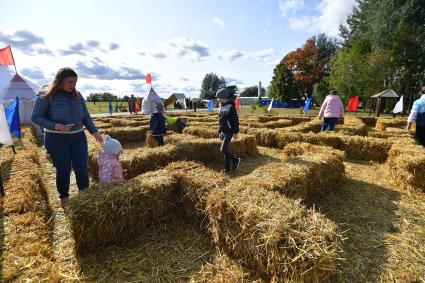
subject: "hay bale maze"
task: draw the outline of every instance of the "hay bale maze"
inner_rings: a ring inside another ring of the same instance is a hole
[[[217,127],[217,114],[180,112],[169,114],[187,120],[187,125],[182,134],[169,131],[164,138],[165,144],[159,148],[149,133],[149,116],[135,115],[93,118],[100,131],[121,141],[124,151],[120,157],[125,181],[119,183],[99,184],[97,157],[102,148],[88,133],[90,189],[79,194],[72,175],[69,207],[65,210],[59,208],[55,182],[55,172],[46,155],[41,142],[36,140],[30,128],[24,128],[23,139],[17,140],[15,156],[9,146],[0,149],[0,163],[6,194],[1,200],[1,282],[303,282],[424,282],[425,276],[425,151],[403,128],[404,122],[399,119],[348,116],[337,124],[334,133],[320,133],[320,121],[313,116],[273,114],[265,115],[239,114],[241,134],[231,144],[231,149],[242,161],[238,170],[222,173],[224,159],[220,151]]]

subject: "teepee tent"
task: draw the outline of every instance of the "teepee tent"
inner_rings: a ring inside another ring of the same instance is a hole
[[[157,102],[158,103],[162,103],[162,99],[159,96],[154,90],[155,89],[151,88],[148,95],[142,102],[142,113],[145,114],[150,114],[155,110]]]
[[[21,124],[28,124],[32,122],[30,118],[33,107],[33,104],[36,98],[37,94],[35,90],[31,87],[31,83],[24,79],[19,74],[15,74],[10,80],[8,84],[4,88],[0,89],[0,102],[5,108],[17,98],[18,96],[19,100],[19,112],[20,120]]]

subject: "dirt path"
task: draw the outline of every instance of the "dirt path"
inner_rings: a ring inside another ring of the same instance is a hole
[[[48,194],[48,200],[52,210],[53,241],[54,249],[54,254],[63,282],[74,282],[80,280],[81,277],[80,266],[75,253],[74,247],[75,245],[69,220],[66,216],[64,211],[60,206],[60,202],[59,200],[55,182],[55,169],[51,163],[47,160],[46,155],[43,150],[40,149],[39,154],[41,167],[44,173],[43,180],[44,185]],[[75,176],[72,173],[71,180],[71,195],[76,193]]]

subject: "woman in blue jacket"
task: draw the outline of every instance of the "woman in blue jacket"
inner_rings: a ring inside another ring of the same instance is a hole
[[[85,104],[84,98],[76,89],[76,85],[78,78],[77,72],[70,68],[62,68],[57,73],[52,84],[47,92],[36,99],[31,117],[32,121],[45,129],[45,147],[56,169],[56,185],[61,201],[61,205],[64,209],[68,204],[71,168],[74,170],[79,191],[85,190],[89,187],[88,164],[88,150],[87,141],[83,126],[85,126],[98,142],[102,142],[103,138],[95,126]]]

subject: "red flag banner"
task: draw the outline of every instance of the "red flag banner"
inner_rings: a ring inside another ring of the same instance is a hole
[[[7,47],[0,49],[0,65],[15,65],[15,64],[12,53],[11,48],[12,47],[8,46]]]
[[[235,107],[237,111],[240,107],[240,104],[238,96],[235,101]]]
[[[349,111],[355,111],[353,112],[357,111],[358,103],[358,96],[356,96],[351,98],[350,97],[347,108],[346,110]]]
[[[147,84],[151,84],[151,74],[147,74],[146,77],[146,82]]]

